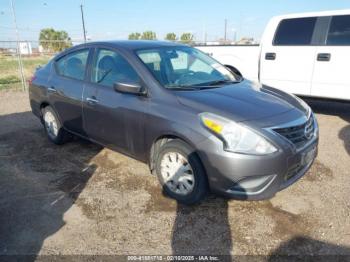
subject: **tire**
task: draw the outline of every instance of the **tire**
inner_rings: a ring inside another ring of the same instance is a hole
[[[49,140],[55,144],[60,145],[61,145],[68,141],[70,137],[70,135],[62,126],[54,110],[50,106],[46,106],[46,107],[42,109],[42,116],[44,128],[46,133]]]
[[[208,192],[208,183],[205,171],[199,158],[192,148],[181,140],[175,139],[168,142],[162,145],[156,155],[155,168],[158,179],[163,188],[164,192],[170,197],[175,199],[180,203],[187,205],[197,204],[204,199]],[[174,174],[179,174],[179,176],[174,176]]]

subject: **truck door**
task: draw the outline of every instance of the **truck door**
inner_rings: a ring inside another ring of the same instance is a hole
[[[339,99],[350,99],[350,81],[349,72],[350,50],[350,15],[341,15],[337,16],[329,17],[329,22],[324,31],[325,38],[324,45],[318,47],[316,56],[315,57],[315,65],[311,93],[312,96],[336,98]]]
[[[262,48],[260,64],[260,81],[264,84],[295,94],[306,95],[310,95],[312,76],[315,60],[315,56],[317,47],[312,44],[313,36],[317,17],[308,17],[304,18],[298,18],[284,19],[279,22],[275,22],[276,31],[272,31],[262,40]]]

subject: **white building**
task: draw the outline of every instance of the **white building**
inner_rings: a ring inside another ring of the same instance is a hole
[[[19,50],[22,55],[30,55],[32,54],[32,50],[31,43],[27,42],[20,42],[19,45]]]

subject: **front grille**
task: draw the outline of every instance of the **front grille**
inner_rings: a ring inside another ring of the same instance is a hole
[[[277,128],[272,130],[276,132],[286,138],[290,141],[298,148],[302,147],[313,137],[314,133],[314,120],[312,115],[311,115],[308,120],[304,123],[300,125],[293,126],[284,128]]]

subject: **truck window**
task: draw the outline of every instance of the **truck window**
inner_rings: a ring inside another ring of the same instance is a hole
[[[327,45],[350,45],[350,15],[342,15],[340,16],[334,16],[332,19],[327,39]]]
[[[310,45],[315,25],[317,18],[315,17],[310,17],[306,18],[301,18],[285,19],[281,21],[277,29],[274,39],[273,44],[278,46],[279,45],[298,45],[296,46],[305,45]]]

